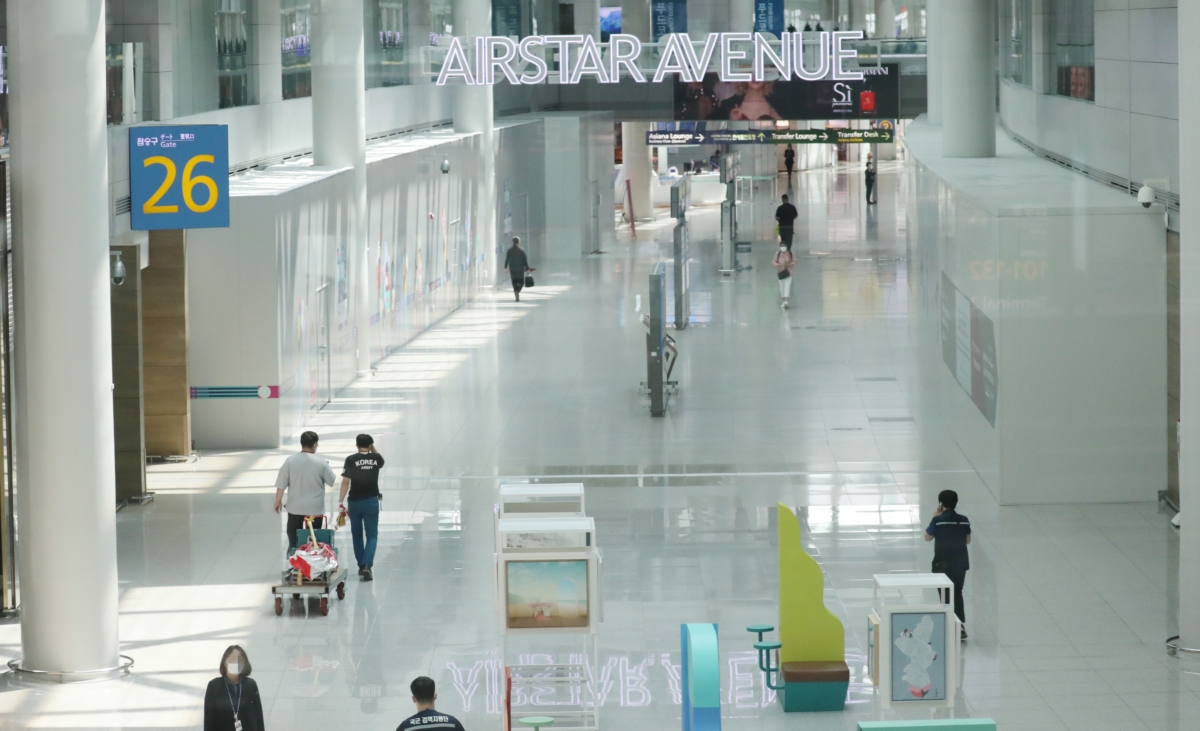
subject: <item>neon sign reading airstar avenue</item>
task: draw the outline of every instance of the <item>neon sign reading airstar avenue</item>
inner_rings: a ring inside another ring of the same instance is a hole
[[[862,30],[810,33],[784,33],[778,42],[763,33],[709,33],[699,53],[687,33],[665,35],[658,64],[649,80],[638,66],[643,44],[635,35],[611,34],[606,56],[591,35],[528,36],[518,41],[497,35],[452,39],[436,82],[439,86],[453,80],[469,85],[491,85],[501,78],[514,85],[533,85],[545,83],[551,71],[544,54],[547,47],[557,50],[560,84],[579,84],[585,77],[600,83],[619,83],[622,72],[638,83],[660,83],[673,73],[683,82],[699,82],[716,56],[720,81],[745,82],[765,79],[769,68],[777,72],[780,79],[821,80],[862,80],[863,72],[845,68],[846,60],[858,57],[856,50],[843,47],[844,41],[863,39]]]

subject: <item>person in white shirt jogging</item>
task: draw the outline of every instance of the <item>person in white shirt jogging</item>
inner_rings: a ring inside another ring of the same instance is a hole
[[[277,514],[285,507],[284,497],[286,492],[287,525],[286,529],[290,551],[297,547],[296,531],[304,526],[305,517],[314,517],[313,528],[323,528],[325,507],[325,486],[334,486],[335,476],[327,461],[315,454],[319,438],[315,432],[307,431],[300,436],[301,452],[288,457],[280,468],[275,484],[276,494],[274,509]]]

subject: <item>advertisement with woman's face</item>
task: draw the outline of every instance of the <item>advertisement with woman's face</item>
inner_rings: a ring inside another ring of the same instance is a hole
[[[740,120],[761,121],[780,120],[885,119],[899,117],[899,67],[889,63],[877,69],[865,69],[863,80],[833,80],[805,81],[797,79],[738,82],[721,82],[716,72],[708,72],[700,82],[676,82],[674,96],[675,120]]]

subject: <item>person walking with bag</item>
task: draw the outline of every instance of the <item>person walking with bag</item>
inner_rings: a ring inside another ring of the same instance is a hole
[[[783,154],[786,173],[789,178],[792,176],[795,163],[795,151],[790,144],[785,150]]]
[[[781,299],[781,309],[789,310],[789,300],[793,274],[796,261],[795,257],[786,244],[781,240],[778,251],[774,256],[772,263],[777,272]]]
[[[255,681],[250,678],[251,666],[243,648],[237,644],[226,648],[219,666],[220,677],[213,679],[207,686],[204,703],[203,731],[263,731],[265,727],[262,701]]]
[[[384,467],[384,459],[375,449],[372,436],[360,433],[356,438],[357,452],[347,457],[344,464],[339,501],[340,515],[349,517],[354,554],[359,568],[360,578],[364,581],[373,581],[372,567],[377,545],[378,525],[382,497],[379,487],[380,470]]]
[[[526,273],[536,271],[529,267],[526,252],[520,248],[520,238],[513,236],[512,245],[506,254],[504,266],[510,275],[515,296],[515,301],[520,302],[520,291],[526,286],[532,286],[531,277],[527,279]]]
[[[277,514],[284,509],[284,494],[287,493],[286,509],[288,514],[286,528],[289,551],[297,546],[296,531],[304,526],[304,517],[313,516],[313,528],[322,528],[324,523],[325,503],[325,487],[335,485],[335,475],[326,460],[315,455],[319,438],[315,432],[305,431],[300,436],[301,452],[288,457],[279,470],[275,484],[276,490],[274,509]]]

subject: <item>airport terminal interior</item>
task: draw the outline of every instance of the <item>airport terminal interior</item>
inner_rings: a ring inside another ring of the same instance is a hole
[[[1200,253],[1200,231],[1185,215],[1199,195],[1200,143],[1184,131],[1200,112],[1200,3],[1145,0],[0,0],[0,212],[0,661],[0,729],[515,729],[737,731],[1187,731],[1200,722],[1200,431]]]

